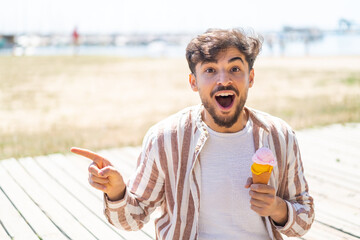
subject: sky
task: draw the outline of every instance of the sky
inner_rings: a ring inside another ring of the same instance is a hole
[[[0,34],[29,33],[39,33],[43,34],[52,33],[70,33],[76,25],[80,33],[96,33],[100,34],[117,33],[137,33],[148,32],[152,33],[201,32],[209,28],[227,28],[240,27],[257,31],[280,31],[283,26],[306,27],[315,27],[323,29],[337,29],[339,18],[346,18],[360,25],[360,1],[356,0],[248,0],[158,0],[25,0],[0,0]]]

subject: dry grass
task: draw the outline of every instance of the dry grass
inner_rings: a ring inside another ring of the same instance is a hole
[[[0,159],[12,157],[39,155],[57,152],[67,152],[71,146],[80,146],[95,150],[105,148],[140,144],[145,133],[149,126],[187,106],[199,103],[198,96],[189,89],[188,82],[188,70],[185,59],[124,59],[113,57],[0,57]],[[256,82],[249,94],[248,105],[281,117],[296,129],[328,124],[360,121],[360,57],[333,57],[329,58],[259,58],[255,66],[256,72]]]

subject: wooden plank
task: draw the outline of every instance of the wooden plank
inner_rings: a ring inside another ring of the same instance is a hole
[[[58,154],[54,155],[49,156],[53,162],[55,164],[70,176],[74,180],[94,194],[99,200],[103,201],[103,196],[102,192],[91,187],[88,181],[88,166],[92,162],[86,159],[86,158],[74,155],[65,155]],[[125,170],[120,167],[116,163],[119,159],[108,159],[115,162],[114,166],[119,169],[124,178],[125,183],[129,177],[131,173],[129,173],[127,167]],[[105,154],[107,158],[108,155]]]
[[[315,205],[316,209],[320,209],[325,208],[324,210],[327,209],[327,212],[336,213],[337,216],[344,219],[354,223],[357,223],[356,218],[357,220],[360,216],[360,209],[357,207],[353,207],[353,205],[348,204],[344,204],[344,198],[348,198],[345,196],[343,196],[339,194],[338,196],[329,197],[330,193],[325,190],[316,190],[318,189],[327,187],[327,185],[319,186],[318,186],[311,181],[313,179],[308,179],[309,185],[312,186],[310,193],[314,198]],[[336,208],[333,207],[336,206]],[[328,210],[331,209],[331,211]]]
[[[3,224],[0,219],[0,239],[5,240],[11,240],[11,238],[8,233],[7,230],[8,229],[5,229]],[[0,199],[0,203],[2,207],[6,207],[5,206],[1,204],[1,200]],[[1,191],[0,195],[2,193]],[[1,220],[1,216],[0,218]],[[8,216],[7,217],[8,219]]]
[[[315,129],[304,131],[307,135],[311,134],[315,134],[330,143],[337,146],[338,149],[352,149],[352,151],[356,149],[357,148],[355,147],[360,145],[360,124],[353,124],[355,125],[348,124],[344,126],[337,124],[333,124],[335,125],[332,125]]]
[[[337,185],[341,185],[341,187],[345,187],[352,191],[360,192],[360,190],[358,187],[360,184],[360,180],[354,177],[355,174],[351,174],[354,170],[352,169],[346,170],[342,168],[341,163],[334,163],[322,164],[316,161],[315,154],[312,154],[312,157],[308,157],[306,154],[304,155],[307,159],[305,164],[304,162],[305,174],[309,172],[317,178],[326,181],[333,181]],[[312,163],[310,164],[310,160]]]
[[[125,148],[121,148],[123,154],[127,156],[131,161],[130,163],[134,165],[134,167],[136,167],[137,161],[140,154],[142,150],[141,147],[123,147]]]
[[[334,160],[338,159],[342,162],[345,167],[351,168],[358,165],[358,162],[355,160],[360,158],[360,152],[357,151],[356,147],[350,147],[346,145],[339,143],[334,143],[330,141],[326,140],[325,141],[323,137],[319,136],[315,133],[309,133],[299,138],[300,148],[302,152],[304,147],[311,149],[311,152],[321,154],[325,156],[325,160],[334,159]],[[318,161],[323,161],[323,159],[319,157]]]
[[[302,239],[309,240],[325,240],[329,239],[334,240],[352,240],[359,239],[343,232],[339,231],[334,228],[324,225],[317,221],[315,221],[312,226],[308,233],[305,234],[302,238]]]
[[[61,183],[62,187],[67,189],[68,192],[76,193],[76,201],[82,204],[82,208],[86,208],[86,212],[82,213],[89,215],[84,218],[81,221],[91,229],[94,229],[94,234],[98,234],[100,237],[104,237],[104,234],[116,234],[118,239],[121,235],[122,236],[127,239],[151,239],[145,234],[141,231],[134,232],[118,231],[114,231],[110,224],[108,224],[103,215],[103,203],[98,201],[98,199],[94,198],[85,188],[80,185],[75,181],[73,179],[69,178],[68,174],[61,169],[58,168],[52,163],[50,158],[44,157],[40,157],[35,159],[45,171],[56,179],[62,179]],[[109,236],[108,239],[113,239],[114,237]],[[80,206],[75,209],[79,210]],[[95,213],[94,209],[98,209]],[[96,223],[94,218],[96,215]]]
[[[333,228],[325,225],[315,220],[312,226],[312,227],[304,236],[300,237],[288,237],[284,235],[282,235],[284,240],[294,240],[296,239],[301,240],[299,239],[306,240],[328,240],[326,239],[333,240],[355,240],[360,238],[358,238],[350,235]]]
[[[359,177],[354,177],[357,173],[353,170],[357,168],[358,162],[353,150],[355,146],[354,144],[344,140],[349,138],[345,135],[351,133],[348,131],[334,131],[334,129],[317,129],[303,131],[298,134],[298,138],[303,158],[305,173],[309,182],[310,192],[313,196],[315,201],[316,220],[340,230],[332,230],[342,233],[335,239],[354,239],[353,235],[360,237],[360,226],[359,222],[360,214],[360,207],[356,203],[360,201],[360,191],[359,187],[360,183]],[[320,228],[319,233],[310,239],[331,239],[332,234],[328,235],[329,230],[323,224]],[[357,135],[360,136],[360,128],[357,128]],[[317,229],[317,224],[315,223],[312,229]],[[340,231],[348,232],[349,234],[344,233]],[[340,162],[335,160],[339,158]]]
[[[6,218],[1,217],[6,227],[9,227],[9,231],[14,238],[23,239],[38,239],[36,234],[42,234],[46,235],[49,231],[48,229],[54,228],[54,226],[44,214],[21,188],[12,178],[6,170],[2,167],[2,163],[8,160],[4,160],[0,162],[0,181],[2,190],[6,193],[7,197],[16,208],[16,209],[28,224],[32,231],[32,233],[23,225],[21,219],[17,217],[20,228],[15,225],[13,229],[10,224],[16,224],[18,221],[10,221],[8,224],[5,222]],[[7,210],[12,211],[9,205],[4,206],[8,206]],[[24,233],[27,236],[23,236]]]
[[[331,153],[331,150],[324,148],[320,151],[317,149],[316,145],[311,145],[311,143],[307,143],[303,146],[301,146],[301,150],[302,158],[305,167],[312,167],[313,165],[320,168],[326,168],[324,169],[334,170],[333,174],[340,173],[338,174],[345,173],[350,176],[342,176],[345,177],[349,177],[353,174],[357,174],[353,170],[360,166],[356,160],[357,158],[346,156],[342,153],[338,154]],[[358,182],[360,180],[355,180]]]
[[[34,159],[40,166],[48,175],[52,176],[62,191],[67,192],[69,196],[69,200],[66,204],[66,208],[73,213],[80,222],[88,229],[89,229],[96,238],[115,239],[121,238],[121,235],[116,232],[108,225],[106,223],[102,217],[101,219],[98,215],[102,213],[102,209],[100,208],[97,215],[93,209],[87,206],[86,204],[93,205],[97,205],[102,206],[102,202],[97,198],[95,197],[85,188],[72,179],[70,177],[68,174],[60,174],[64,171],[51,162],[51,158],[47,157],[39,157]],[[80,199],[79,196],[84,196],[84,199]],[[61,178],[61,181],[56,180]]]
[[[312,194],[315,200],[315,214],[319,213],[319,219],[322,212],[322,216],[326,217],[329,220],[322,220],[330,224],[332,222],[336,222],[336,224],[334,223],[331,225],[346,226],[343,228],[354,229],[358,229],[353,231],[354,232],[358,231],[359,229],[358,221],[359,217],[359,211],[355,211],[351,208],[347,207],[318,195],[316,194]],[[347,230],[350,231],[352,230]]]
[[[60,154],[51,154],[50,156],[49,154],[50,161],[63,171],[67,173],[70,178],[71,178],[75,181],[80,185],[85,188],[95,197],[100,201],[104,200],[103,199],[103,195],[101,191],[97,190],[90,186],[88,182],[88,167],[90,163],[91,162],[85,159],[85,158],[74,155],[65,155],[67,156]]]
[[[77,162],[77,166],[81,166],[81,169],[86,169],[87,172],[87,167],[90,163],[85,158],[68,155],[65,156],[60,154],[55,154],[50,156],[52,161],[57,164],[66,172],[71,176],[76,176],[76,181],[80,182],[83,184],[85,183],[86,186],[90,186],[86,180],[86,184],[84,180],[86,178],[88,173],[84,174],[84,171],[80,171],[81,175],[75,168],[70,166],[70,162]],[[142,230],[155,239],[155,229],[154,222],[155,218],[160,216],[158,212],[154,212],[151,216],[149,223],[144,226]],[[108,159],[116,163],[121,163],[118,157],[114,157],[109,155],[105,153],[106,157],[111,157]],[[128,167],[126,170],[122,169],[125,174],[124,179],[128,179],[130,175]],[[92,191],[101,192],[95,189],[90,187]],[[113,149],[109,152],[118,151],[118,149]],[[116,168],[120,169],[121,167],[117,164]],[[101,202],[103,199],[101,193]]]
[[[58,155],[50,155],[51,159],[54,163],[59,165],[67,173],[72,176],[75,175],[77,176],[76,181],[81,181],[84,185],[84,179],[87,178],[87,174],[88,173],[84,174],[84,168],[87,172],[87,167],[90,163],[85,158],[68,155],[64,156],[65,155],[56,154]],[[115,167],[119,168],[124,177],[124,181],[129,178],[132,170],[127,164],[123,165],[127,160],[121,156],[120,157],[112,155],[113,150],[107,151],[105,150],[98,153],[107,158],[114,163]],[[143,227],[142,231],[151,236],[151,238],[155,239],[155,232],[154,219],[160,214],[153,213],[149,222]],[[78,166],[81,166],[81,169],[83,169],[82,174],[76,174],[77,173],[76,169],[70,166],[70,162],[77,162]],[[91,186],[87,183],[86,181],[86,186]],[[89,187],[93,190],[95,188]],[[95,190],[99,193],[101,191]],[[116,148],[115,151],[119,151]],[[101,202],[103,199],[101,196]],[[80,175],[83,176],[79,178]]]
[[[78,182],[82,182],[80,183],[87,187],[85,188],[91,189],[91,191],[99,193],[99,191],[91,187],[88,183],[88,167],[92,161],[86,159],[86,158],[74,155],[57,155],[55,156],[51,156],[54,160],[56,164],[57,164],[65,171],[76,178]],[[131,174],[133,173],[133,169],[129,168],[128,164],[123,162],[124,161],[123,157],[115,157],[111,154],[109,154],[107,150],[99,151],[99,154],[109,159],[121,173],[123,176],[125,183],[129,179]],[[72,168],[72,164],[76,164],[76,167]],[[76,175],[77,168],[81,169],[81,171],[78,171]]]
[[[72,219],[69,219],[70,224],[66,229],[66,234],[72,239],[96,239],[95,235],[82,223],[82,219],[78,217],[78,210],[76,209],[79,205],[76,200],[72,198],[68,192],[64,191],[60,185],[54,180],[53,176],[49,175],[38,166],[35,161],[31,158],[24,158],[19,160],[20,164],[31,173],[37,183],[48,192],[48,194],[59,201],[63,207],[72,217]]]
[[[315,203],[315,211],[316,219],[326,224],[330,225],[347,232],[351,233],[360,237],[359,212],[355,212],[350,208],[346,208],[339,204],[335,204],[332,202],[325,199],[317,198],[317,196],[313,197],[318,200]]]
[[[336,153],[330,147],[325,144],[325,146],[321,146],[312,138],[307,137],[307,135],[302,138],[299,138],[299,142],[300,146],[304,164],[307,168],[315,166],[317,168],[324,169],[329,171],[337,175],[342,178],[348,179],[350,183],[355,181],[357,185],[360,184],[360,180],[355,178],[356,179],[351,179],[352,173],[356,174],[353,169],[360,166],[357,160],[358,158],[352,156],[348,156],[345,150],[340,152]]]
[[[7,198],[0,185],[0,204],[1,208],[0,215],[1,222],[0,229],[0,239],[34,239],[39,239],[38,238],[17,210],[12,204],[12,202]],[[4,226],[7,230],[5,232]],[[2,173],[0,169],[0,174]]]
[[[38,233],[39,237],[46,239],[54,239],[58,240],[71,238],[67,233],[67,229],[71,229],[74,224],[78,224],[71,214],[69,214],[59,200],[50,195],[39,183],[35,181],[28,171],[21,166],[17,160],[13,159],[11,161],[7,161],[2,164],[7,171],[12,173],[12,176],[43,212],[50,218],[52,222],[56,227],[49,229],[47,233]]]
[[[124,232],[117,229],[108,223],[103,213],[103,194],[102,192],[91,187],[87,181],[87,172],[87,168],[89,161],[83,158],[75,157],[75,158],[84,163],[84,167],[77,169],[70,165],[74,159],[69,160],[70,156],[68,154],[66,157],[62,155],[50,155],[47,162],[42,162],[42,166],[51,174],[54,174],[55,178],[68,179],[62,183],[69,191],[77,193],[76,196],[80,202],[82,202],[88,210],[98,217],[102,221],[102,225],[106,226],[110,230],[117,234],[117,238],[127,239]],[[79,172],[86,172],[83,176],[85,177],[79,179],[70,177],[74,174],[80,175]],[[59,171],[55,172],[57,171],[51,167],[60,163],[61,167]],[[86,182],[84,181],[86,176]],[[93,194],[95,192],[96,196]]]
[[[126,183],[131,176],[135,172],[135,168],[129,164],[130,159],[126,158],[127,157],[122,155],[118,155],[112,154],[115,152],[111,151],[103,150],[98,153],[105,157],[113,163],[114,165],[124,177]]]
[[[322,152],[316,152],[316,150],[311,151],[309,150],[302,150],[302,158],[306,174],[307,169],[319,170],[321,173],[317,173],[317,177],[322,177],[328,179],[327,176],[328,174],[334,177],[346,182],[346,185],[350,185],[350,187],[356,186],[356,185],[360,184],[360,180],[352,176],[358,174],[353,171],[358,168],[354,162],[354,164],[351,162],[356,160],[350,159],[346,160],[347,162],[340,160],[340,162],[336,162],[336,160],[339,156],[335,156],[331,154],[325,150]]]
[[[112,151],[115,156],[123,156],[126,160],[127,158],[127,163],[134,169],[136,169],[136,166],[139,155],[141,151],[141,149],[140,148],[130,147],[122,147],[124,148],[116,149],[115,149]]]
[[[315,193],[322,196],[325,196],[326,198],[338,203],[338,204],[345,205],[352,208],[352,209],[356,211],[360,211],[360,206],[358,205],[357,204],[360,199],[360,194],[347,189],[344,187],[337,185],[333,185],[332,182],[328,182],[320,180],[319,179],[312,176],[313,175],[307,174],[307,178],[309,185],[309,189],[310,193]]]

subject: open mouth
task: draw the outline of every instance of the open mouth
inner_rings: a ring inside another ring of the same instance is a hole
[[[222,108],[227,109],[231,107],[234,101],[235,95],[232,93],[220,93],[216,95],[215,98],[217,102]]]

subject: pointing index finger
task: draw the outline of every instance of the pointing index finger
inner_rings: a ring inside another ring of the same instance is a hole
[[[107,160],[99,155],[89,150],[75,147],[73,147],[71,148],[71,152],[72,152],[79,155],[83,156],[93,161],[97,164],[99,168],[101,168],[105,165],[111,165],[108,160]]]

